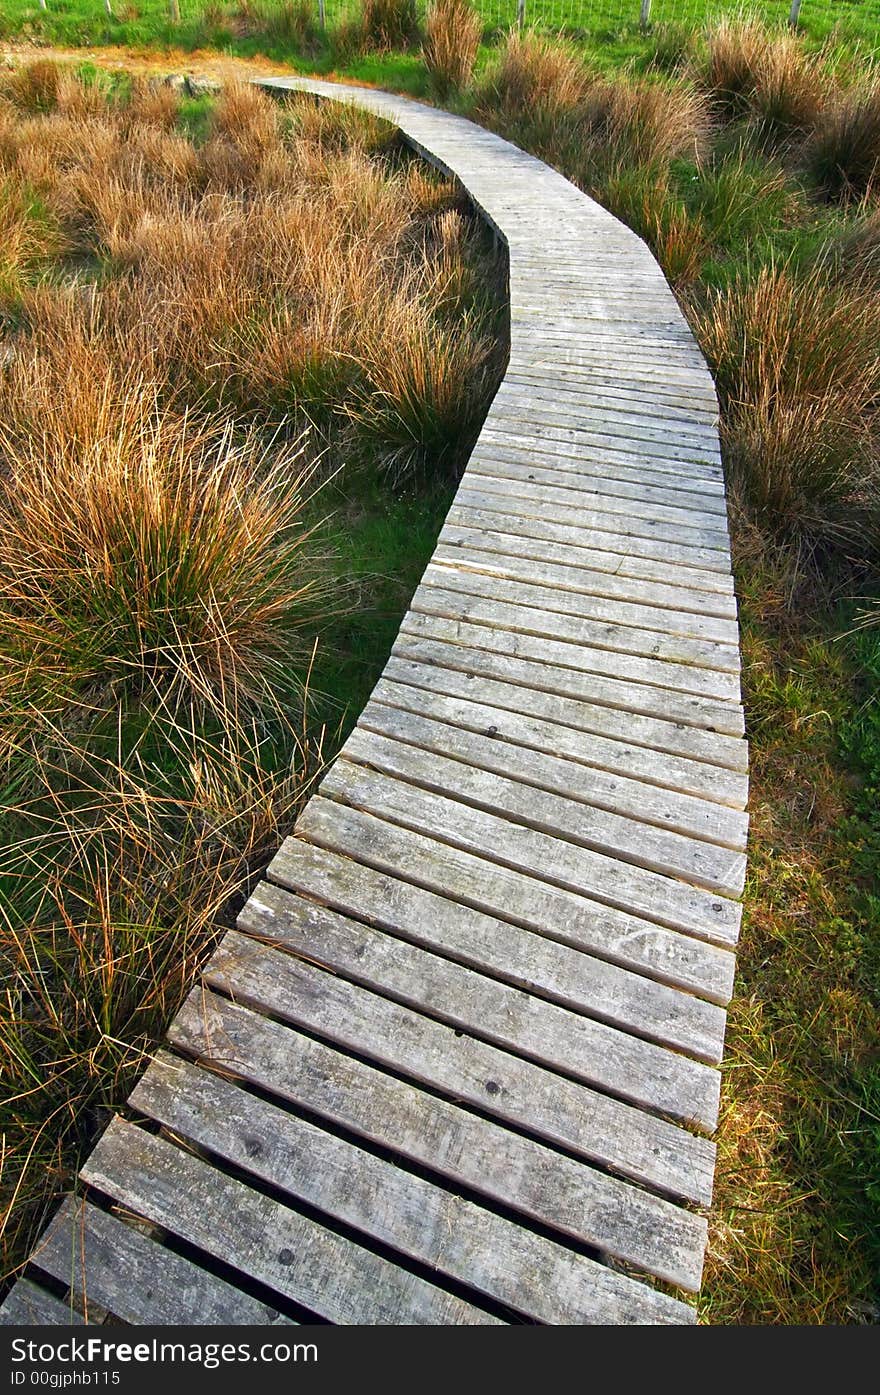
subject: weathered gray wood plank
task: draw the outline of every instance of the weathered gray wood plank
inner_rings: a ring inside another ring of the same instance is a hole
[[[399,935],[598,1020],[593,1029],[610,1046],[607,1055],[615,1070],[601,1083],[614,1092],[674,1116],[680,1083],[690,1090],[694,1108],[684,1114],[685,1121],[715,1126],[719,1076],[698,1062],[717,1059],[723,1020],[718,1009],[695,997],[605,961],[539,931],[484,912],[457,898],[452,887],[443,895],[411,880],[431,858],[429,841],[352,810],[340,809],[332,828],[334,847],[307,842],[300,837],[286,839],[271,863],[268,875],[276,882]],[[671,1046],[687,1055],[657,1056],[651,1041]],[[599,1024],[608,1024],[612,1035],[603,1037]]]
[[[424,584],[460,590],[570,615],[576,615],[610,625],[674,637],[683,641],[677,650],[693,664],[739,672],[739,663],[735,621],[708,618],[687,610],[654,605],[647,585],[643,584],[636,596],[628,598],[598,596],[573,584],[571,576],[561,569],[551,575],[535,575],[541,569],[522,560],[507,569],[489,556],[457,550],[436,553],[424,574]]]
[[[404,634],[399,636],[380,681],[419,688],[433,694],[497,709],[513,717],[518,714],[620,743],[627,750],[640,747],[681,757],[690,765],[697,762],[709,767],[708,780],[715,769],[730,770],[740,777],[747,774],[748,751],[744,740],[685,721],[683,711],[672,717],[647,715],[624,706],[632,687],[612,680],[588,680],[564,669],[444,641]],[[744,802],[741,784],[732,788],[722,776],[707,795],[736,807]],[[580,746],[578,758],[586,761],[587,742]],[[566,738],[554,732],[554,748]],[[689,781],[681,780],[679,785],[696,793]],[[626,766],[626,773],[641,775]]]
[[[0,1307],[0,1326],[82,1326],[85,1319],[67,1302],[61,1300],[25,1277],[17,1280]]]
[[[132,1104],[192,1143],[208,1149],[265,1182],[532,1319],[549,1323],[638,1322],[640,1303],[647,1310],[641,1320],[688,1322],[691,1310],[658,1294],[646,1300],[644,1287],[448,1191],[186,1063],[162,1053],[133,1092]]]
[[[741,913],[740,906],[717,894],[691,887],[669,877],[642,869],[446,797],[349,761],[343,754],[326,775],[321,787],[323,796],[377,813],[412,830],[438,836],[453,845],[591,898],[622,913],[713,944],[730,947],[737,942]]]
[[[495,631],[481,624],[453,618],[408,612],[392,652],[399,655],[419,654],[425,644],[441,643],[462,656],[461,667],[474,674],[490,673],[502,680],[609,708],[614,711],[680,724],[683,729],[695,728],[739,737],[744,729],[743,710],[739,703],[685,693],[620,677],[603,664],[598,673],[588,665],[598,663],[595,651],[587,651],[585,656],[574,646],[511,631]],[[455,667],[451,652],[446,661],[449,668]]]
[[[564,561],[567,555],[572,564],[653,582],[663,582],[686,586],[707,595],[707,605],[715,605],[718,597],[733,597],[733,581],[729,574],[693,567],[683,570],[681,565],[665,560],[664,550],[640,540],[636,550],[629,539],[619,539],[614,547],[607,534],[597,534],[581,527],[519,515],[510,510],[505,513],[494,507],[483,508],[476,504],[467,504],[456,496],[446,520],[446,527],[467,527],[485,534],[500,534],[522,540],[519,545],[524,555],[533,542],[542,542],[557,550],[557,560]]]
[[[240,930],[274,943],[359,984],[461,1030],[632,1102],[693,1122],[695,1099],[714,1100],[717,1072],[605,1026],[393,936],[264,881],[250,899],[237,919]],[[658,1150],[673,1149],[676,1153],[704,1155],[703,1143],[689,1142],[643,1115],[639,1126],[657,1137]],[[369,873],[349,867],[349,883],[357,900],[357,883]],[[632,1115],[622,1112],[625,1124]]]
[[[734,964],[729,950],[671,931],[532,876],[527,870],[507,867],[432,836],[391,823],[366,810],[351,809],[316,795],[309,803],[297,825],[297,832],[322,846],[334,848],[340,827],[362,826],[365,843],[372,848],[368,861],[381,870],[394,872],[397,853],[385,851],[406,847],[410,853],[399,872],[417,884],[459,900],[476,909],[511,920],[624,968],[720,1004],[730,1001]],[[698,1012],[706,1035],[703,1049],[694,1053],[716,1061],[723,1029],[723,1014],[703,1013],[706,1003]]]
[[[290,1321],[268,1305],[239,1290],[126,1223],[83,1200],[66,1199],[34,1252],[32,1263],[73,1290],[87,1305],[94,1303],[125,1322],[135,1324],[233,1325],[237,1324],[290,1325]]]
[[[453,1182],[580,1243],[591,1244],[615,1222],[606,1212],[605,1192],[596,1189],[596,1171],[527,1137],[469,1111],[249,1009],[206,991],[192,994],[174,1023],[170,1034],[176,1046],[324,1118],[354,1134]]]
[[[383,681],[359,719],[358,729],[411,745],[438,758],[429,765],[407,754],[363,746],[363,737],[352,735],[345,751],[351,757],[359,749],[364,762],[386,769],[386,759],[413,781],[499,812],[588,846],[597,839],[602,846],[629,861],[721,891],[737,878],[745,831],[745,817],[720,805],[615,773],[577,759],[578,742],[589,745],[578,733],[570,743],[574,755],[567,755],[566,730],[500,713],[495,709],[461,703],[419,689],[403,691]],[[498,780],[470,779],[453,766],[459,763],[522,785],[518,790]],[[651,755],[645,751],[646,778],[653,776]],[[546,791],[551,797],[548,801],[534,791]],[[544,738],[548,750],[538,749]]]
[[[337,1323],[402,1324],[496,1324],[498,1319],[251,1188],[170,1143],[116,1117],[82,1168],[81,1176],[90,1185],[296,1303]]]
[[[617,571],[583,566],[568,549],[534,540],[533,545],[523,544],[522,540],[495,530],[488,531],[446,524],[441,532],[433,558],[434,562],[501,575],[508,578],[582,593],[595,598],[635,603],[654,612],[650,619],[658,624],[662,621],[689,635],[730,642],[731,626],[736,627],[736,605],[733,596],[723,596],[652,579],[630,577]]]
[[[412,613],[422,613],[461,623],[483,625],[494,632],[503,631],[541,641],[540,652],[569,666],[605,673],[610,672],[632,681],[737,703],[740,695],[738,674],[730,670],[698,666],[686,657],[687,642],[674,636],[611,625],[511,601],[497,599],[455,589],[422,583],[412,598]],[[519,644],[516,651],[529,653],[528,648]]]
[[[302,961],[231,930],[211,958],[205,977],[210,987],[225,993],[234,991],[237,1002],[270,1014],[445,1095],[452,1102],[469,1104],[508,1124],[516,1123],[544,1141],[593,1161],[605,1141],[609,1116],[598,1096],[580,1086],[381,998]],[[601,1199],[601,1223],[596,1217],[593,1244],[659,1278],[690,1288],[702,1256],[700,1246],[705,1238],[705,1221],[664,1197],[582,1164],[594,1194]],[[633,1134],[628,1173],[653,1170],[647,1146]],[[704,1184],[704,1179],[694,1175],[691,1184],[695,1190]],[[617,1143],[622,1156],[626,1145]]]

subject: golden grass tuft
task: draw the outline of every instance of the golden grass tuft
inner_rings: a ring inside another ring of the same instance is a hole
[[[663,168],[675,159],[700,160],[705,152],[711,129],[711,121],[705,97],[688,83],[671,87],[650,80],[632,78],[606,82],[596,82],[589,91],[584,106],[584,123],[587,139],[596,147],[600,163]]]
[[[454,92],[459,92],[468,86],[472,78],[483,27],[481,18],[467,0],[434,0],[427,13],[422,54],[424,63],[434,90],[442,97]]]
[[[873,71],[854,87],[839,94],[815,132],[807,148],[805,161],[808,172],[825,195],[845,202],[875,197],[880,184],[880,77]]]
[[[535,32],[511,30],[496,64],[487,77],[480,95],[479,106],[490,113],[495,107],[509,117],[559,116],[574,109],[586,96],[591,83],[591,75],[579,55],[571,48]]]
[[[822,56],[809,51],[797,34],[768,28],[758,18],[746,16],[720,19],[708,32],[706,58],[695,62],[695,76],[721,115],[728,119],[749,118],[761,140],[771,142],[811,132],[827,103],[831,87]]]
[[[211,706],[259,704],[287,664],[302,668],[310,646],[297,638],[327,599],[316,593],[317,568],[301,518],[310,491],[300,450],[263,444],[254,435],[236,438],[231,422],[192,421],[161,408],[158,389],[140,381],[85,383],[86,405],[75,401],[82,365],[73,363],[65,397],[54,396],[52,376],[31,364],[28,430],[0,426],[0,455],[6,480],[0,511],[0,582],[3,599],[0,633],[6,680],[34,698],[57,683],[75,684],[75,690],[157,690],[171,709],[182,699]]]
[[[709,293],[693,313],[696,332],[714,370],[723,408],[722,429],[731,489],[748,512],[768,533],[799,540],[809,549],[838,538],[848,547],[873,552],[880,541],[880,473],[871,430],[880,387],[880,304],[861,288],[831,282],[820,266],[802,274],[788,265],[764,266],[755,277],[741,276],[727,288]]]

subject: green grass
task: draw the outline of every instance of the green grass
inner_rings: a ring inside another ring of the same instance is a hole
[[[32,0],[6,0],[0,22],[0,38],[18,36],[66,45],[117,45],[151,48],[212,48],[248,57],[258,54],[293,62],[304,71],[335,70],[401,91],[425,91],[424,75],[416,59],[407,53],[346,58],[327,50],[320,40],[300,54],[273,17],[279,6],[275,0],[263,0],[262,6],[250,4],[244,16],[233,1],[206,8],[199,0],[180,0],[181,24],[171,24],[166,0],[113,0],[114,16],[108,18],[102,0],[48,0],[45,12]],[[645,62],[654,51],[656,39],[639,31],[638,0],[527,0],[527,21],[551,32],[567,31],[588,50],[598,66],[611,71],[630,61]],[[844,51],[856,45],[862,53],[880,53],[880,0],[803,0],[799,30],[811,44],[834,40]],[[699,27],[720,13],[733,14],[742,7],[734,4],[716,5],[710,0],[653,0],[650,25],[655,36],[670,28]],[[489,37],[503,32],[516,23],[517,0],[475,0]],[[759,0],[751,9],[770,24],[785,24],[790,0]],[[328,29],[357,10],[356,0],[326,0]]]
[[[880,644],[876,635],[845,638],[853,613],[816,594],[804,598],[801,616],[767,604],[776,582],[753,557],[737,566],[741,597],[745,698],[750,742],[752,787],[749,873],[735,993],[728,1020],[717,1177],[708,1261],[701,1303],[703,1322],[813,1324],[876,1323],[880,1309],[880,897],[876,894],[880,839],[876,794],[880,771]]]

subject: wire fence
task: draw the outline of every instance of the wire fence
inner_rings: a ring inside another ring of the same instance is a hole
[[[518,24],[604,44],[627,40],[641,28],[700,28],[724,16],[741,14],[744,8],[770,25],[781,26],[794,22],[814,38],[839,36],[859,43],[863,51],[880,57],[880,0],[471,0],[489,32],[505,31]],[[172,22],[192,23],[207,15],[215,15],[219,26],[238,11],[271,17],[298,8],[302,0],[91,0],[96,21],[111,14],[116,20],[130,21],[153,16]],[[82,14],[91,7],[81,0],[0,0],[0,14],[8,4],[13,13],[24,4],[31,13]],[[331,29],[340,19],[357,13],[360,0],[303,0],[319,23]],[[431,0],[415,0],[422,15]]]

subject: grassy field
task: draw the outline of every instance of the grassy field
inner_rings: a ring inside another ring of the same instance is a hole
[[[424,90],[424,68],[409,55],[386,56],[377,68],[370,54],[352,54],[346,39],[340,40],[340,27],[350,29],[350,18],[357,13],[357,0],[325,0],[326,29],[319,26],[318,0],[179,0],[180,22],[171,22],[168,0],[110,0],[111,14],[107,13],[106,0],[47,0],[44,10],[38,0],[6,0],[0,18],[0,39],[12,36],[64,45],[112,45],[219,50],[247,57],[260,53],[318,71],[341,69],[370,81],[371,71],[395,78],[397,90]],[[639,29],[640,0],[527,0],[527,22],[551,33],[568,32],[604,68],[612,70],[643,57],[651,40]],[[864,56],[880,54],[880,0],[803,0],[798,29],[806,42],[815,46],[829,40],[846,52],[855,48]],[[723,15],[734,16],[746,9],[771,25],[785,26],[791,0],[760,0],[752,6],[697,0],[652,0],[651,23],[654,32],[701,27]],[[517,0],[478,0],[476,7],[486,39],[479,62],[488,62],[492,42],[517,22]],[[417,0],[416,9],[424,16],[425,0]]]
[[[752,832],[744,930],[727,1041],[717,1192],[701,1314],[709,1323],[860,1323],[880,1320],[880,819],[880,628],[880,465],[880,102],[877,73],[863,59],[876,44],[878,22],[868,7],[804,3],[806,42],[746,25],[707,38],[660,25],[644,37],[608,18],[580,43],[561,45],[530,38],[469,49],[458,29],[445,36],[460,73],[454,82],[427,71],[416,44],[379,52],[366,41],[328,44],[305,32],[270,33],[263,19],[211,10],[211,35],[186,8],[180,31],[160,27],[146,4],[123,23],[146,26],[132,42],[216,43],[226,52],[271,54],[304,71],[330,71],[444,101],[545,157],[639,231],[656,251],[718,378],[743,635],[743,685],[752,758]],[[409,567],[407,542],[383,511],[383,485],[374,481],[367,493],[336,497],[337,517],[361,516],[368,541],[361,561],[355,546],[348,576],[372,572],[371,547],[387,555],[387,597],[366,587],[384,618],[381,630],[356,607],[339,622],[348,637],[339,657],[327,654],[322,684],[353,710],[395,628],[395,571]],[[180,70],[211,61],[174,53],[155,61]],[[816,45],[841,16],[847,23],[817,59]],[[433,519],[426,505],[419,543],[429,552]],[[129,33],[101,19],[92,39]],[[72,43],[74,30],[56,30],[54,38]]]

